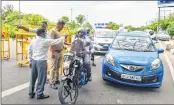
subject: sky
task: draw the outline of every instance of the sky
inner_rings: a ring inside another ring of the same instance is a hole
[[[140,26],[148,24],[150,21],[155,19],[158,15],[158,10],[157,1],[20,1],[20,6],[21,12],[28,13],[34,13],[42,15],[51,21],[55,21],[55,22],[63,16],[68,16],[71,20],[71,10],[70,10],[72,7],[72,17],[74,20],[76,16],[80,14],[85,15],[88,21],[92,24],[102,22],[106,23],[112,21],[119,24],[130,25],[136,26]],[[6,5],[7,4],[12,4],[16,10],[19,10],[19,1],[2,1],[2,6]],[[170,11],[174,12],[174,8],[165,8],[165,10],[172,10]],[[169,11],[165,13],[166,17],[169,13]],[[164,12],[161,12],[161,16],[164,16]]]

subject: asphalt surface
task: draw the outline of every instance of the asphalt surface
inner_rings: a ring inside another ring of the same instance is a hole
[[[174,104],[174,81],[173,81],[166,61],[163,54],[161,54],[160,57],[162,59],[165,69],[164,77],[162,87],[158,89],[150,88],[146,88],[132,87],[130,86],[113,83],[103,81],[101,75],[102,57],[101,57],[95,60],[97,65],[96,67],[92,67],[92,73],[93,81],[84,86],[79,92],[79,96],[77,100],[77,104]],[[11,51],[12,57],[10,60],[3,60],[2,65],[2,91],[4,91],[15,87],[24,84],[24,83],[29,82],[30,73],[30,69],[26,67],[21,68],[16,65],[15,56],[15,43],[12,43],[13,46]],[[50,95],[50,98],[43,100],[29,99],[28,96],[28,88],[19,91],[9,95],[2,98],[2,104],[60,104],[60,103],[58,99],[58,92],[59,91],[50,89],[48,85],[46,85],[45,88],[45,93]],[[170,56],[172,55],[167,55]],[[168,57],[171,58],[173,57]]]

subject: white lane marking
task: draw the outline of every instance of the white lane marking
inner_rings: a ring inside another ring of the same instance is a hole
[[[164,51],[164,55],[168,65],[170,71],[172,76],[173,81],[174,83],[174,69],[171,62],[168,57],[166,53],[166,51]],[[161,46],[164,50],[164,48],[159,40],[160,47]]]
[[[29,87],[29,82],[25,83],[21,85],[15,87],[4,91],[2,93],[1,91],[2,97],[2,98],[6,96],[10,95],[17,92]],[[103,56],[96,56],[95,59],[101,58]]]
[[[6,90],[2,92],[2,98],[9,95],[24,89],[28,87],[29,87],[29,82],[26,83],[21,85],[20,85],[10,89]]]

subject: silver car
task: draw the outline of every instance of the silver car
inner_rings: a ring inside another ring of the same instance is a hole
[[[160,40],[165,41],[169,41],[170,39],[170,37],[167,32],[159,32],[157,36],[157,39]]]
[[[112,42],[117,33],[116,31],[108,29],[98,29],[95,31],[94,38],[94,42],[95,54],[101,53],[105,53],[103,54],[107,53],[108,49],[104,46],[110,46],[110,45]]]

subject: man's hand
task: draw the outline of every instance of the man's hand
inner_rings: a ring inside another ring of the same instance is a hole
[[[16,27],[20,29],[21,28],[23,28],[23,26],[19,25]]]

